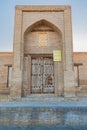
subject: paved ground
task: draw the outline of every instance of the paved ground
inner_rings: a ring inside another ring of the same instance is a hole
[[[72,101],[68,99],[64,101],[50,102],[32,102],[26,101],[20,102],[22,101],[18,102],[14,101],[15,102],[0,102],[0,108],[3,107],[87,107],[87,98],[79,98],[78,100],[74,100]]]
[[[38,126],[36,127],[0,127],[0,130],[87,130],[87,126]]]

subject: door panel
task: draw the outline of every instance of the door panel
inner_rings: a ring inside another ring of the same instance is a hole
[[[53,62],[52,58],[36,57],[38,58],[33,58],[32,61],[32,76],[31,91],[33,93],[53,93],[54,91],[54,73],[53,66]]]
[[[43,92],[45,92],[49,93],[54,92],[54,75],[53,71],[54,73],[53,66],[53,59],[49,58],[44,58],[44,63],[43,64],[44,68],[43,75]]]
[[[32,88],[31,89],[33,90],[30,90],[34,93],[38,93],[41,92],[42,84],[42,65],[41,67],[42,62],[39,58],[37,59],[32,59]]]

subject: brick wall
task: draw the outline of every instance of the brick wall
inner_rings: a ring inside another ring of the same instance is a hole
[[[12,63],[12,53],[10,52],[0,52],[0,93],[5,93],[3,92],[7,91],[7,81],[8,69],[8,65],[9,67]],[[79,66],[79,81],[81,87],[82,85],[83,89],[85,87],[86,89],[87,85],[87,52],[75,52],[74,51],[73,56],[74,63],[81,63],[84,65]],[[74,67],[75,73],[75,79],[77,80],[75,80],[77,83],[77,87],[78,85],[78,80],[77,71],[77,67],[76,66]]]
[[[73,55],[74,63],[81,63],[84,65],[79,66],[79,82],[80,86],[85,87],[87,87],[87,52],[74,52]],[[76,71],[76,67],[74,67],[75,69]],[[76,77],[76,76],[75,75],[75,77]]]
[[[8,65],[9,67],[12,63],[12,53],[10,52],[0,52],[0,93],[8,93],[7,83],[8,81],[7,82],[8,78],[7,76],[8,74]]]

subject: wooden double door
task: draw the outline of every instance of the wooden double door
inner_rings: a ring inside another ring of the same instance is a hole
[[[32,65],[31,69],[32,67],[31,74],[31,93],[54,93],[54,71],[53,58],[51,57],[47,57],[40,56],[36,57],[32,57],[32,61],[31,62],[32,64],[31,67]]]

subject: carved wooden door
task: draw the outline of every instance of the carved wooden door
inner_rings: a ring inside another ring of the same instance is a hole
[[[31,93],[53,93],[54,91],[54,74],[53,63],[53,59],[48,57],[38,57],[36,58],[32,58],[32,74],[31,78],[32,76],[31,81]]]

